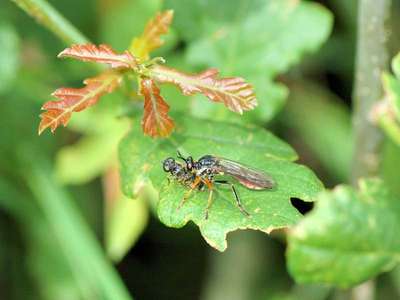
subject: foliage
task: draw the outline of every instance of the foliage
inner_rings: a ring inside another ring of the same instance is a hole
[[[133,201],[122,194],[120,188],[120,182],[118,166],[116,163],[113,167],[109,168],[103,179],[106,205],[107,206],[106,213],[109,214],[106,219],[106,231],[105,235],[107,255],[114,261],[120,261],[129,250],[132,244],[134,244],[147,225],[148,217],[147,203],[142,199],[136,199]]]
[[[18,36],[13,27],[8,24],[4,22],[0,24],[0,44],[4,45],[0,51],[0,65],[3,66],[0,71],[0,76],[1,80],[0,85],[0,94],[8,90],[16,76],[19,62],[18,60],[19,46],[19,40]]]
[[[215,76],[219,73],[214,70],[206,71],[196,76],[191,76],[166,67],[158,67],[159,62],[164,62],[164,58],[156,58],[148,61],[149,53],[163,44],[159,36],[168,32],[168,27],[172,20],[173,12],[168,10],[156,15],[147,25],[142,36],[133,40],[130,49],[118,54],[109,45],[102,45],[96,46],[92,44],[74,45],[62,51],[57,57],[70,57],[81,61],[108,64],[111,68],[118,70],[102,72],[99,76],[85,80],[85,87],[80,89],[62,88],[55,91],[52,95],[61,101],[47,101],[42,107],[46,112],[41,115],[42,120],[39,126],[39,134],[49,127],[53,133],[60,124],[66,126],[70,119],[72,112],[79,112],[96,103],[103,94],[111,92],[120,85],[124,74],[131,75],[137,75],[140,81],[140,94],[145,97],[144,114],[142,122],[143,132],[147,135],[165,137],[169,135],[172,131],[174,124],[167,114],[168,106],[161,96],[156,83],[172,83],[178,86],[185,95],[201,92],[214,102],[222,102],[233,111],[241,113],[245,110],[253,109],[257,104],[256,100],[252,91],[252,87],[241,78],[228,78],[219,80]],[[131,52],[138,56],[133,56]]]
[[[400,118],[400,54],[396,54],[398,55],[392,59],[392,65],[393,75],[389,73],[385,72],[382,76],[382,84],[384,88],[385,94],[383,98],[380,102],[376,104],[374,111],[372,112],[372,116],[375,122],[379,124],[380,126],[386,133],[396,144],[400,146],[400,124],[399,126]]]
[[[209,69],[197,75],[190,75],[171,68],[159,65],[163,60],[159,57],[149,61],[149,53],[163,44],[160,35],[165,34],[172,20],[173,12],[169,10],[156,15],[154,19],[150,20],[141,36],[133,39],[130,49],[120,54],[116,53],[110,46],[104,45],[96,46],[91,44],[81,45],[73,45],[60,53],[57,57],[68,57],[88,62],[92,61],[109,65],[114,70],[104,72],[97,77],[85,80],[86,87],[79,89],[59,89],[52,94],[61,100],[47,102],[42,108],[48,110],[41,115],[42,120],[39,129],[39,133],[49,126],[53,132],[61,124],[66,126],[73,112],[82,110],[95,104],[104,93],[108,93],[120,86],[123,76],[130,78],[129,72],[139,75],[139,94],[144,97],[144,113],[142,121],[142,128],[144,133],[152,137],[168,137],[175,125],[172,119],[168,116],[169,106],[160,94],[157,83],[168,83],[176,85],[184,95],[189,96],[200,92],[214,102],[221,102],[232,111],[241,113],[245,110],[255,109],[257,102],[251,85],[245,82],[243,78],[237,77],[218,79],[218,69]],[[208,242],[215,247],[221,250],[226,248],[225,236],[230,231],[240,228],[249,228],[258,229],[268,232],[275,228],[281,228],[295,223],[299,215],[295,210],[282,216],[278,215],[278,219],[286,218],[286,222],[269,218],[268,222],[263,221],[265,217],[257,211],[259,210],[273,216],[271,209],[261,207],[263,196],[259,192],[260,204],[255,203],[258,218],[252,217],[251,221],[246,222],[239,216],[235,222],[233,217],[228,215],[227,219],[232,219],[230,225],[225,228],[212,224],[211,219],[207,226],[200,225],[203,234]],[[309,201],[320,188],[317,180],[310,177],[310,186],[304,188],[291,182],[282,185],[278,182],[279,187],[276,193],[271,192],[272,199],[279,199],[290,207],[289,203],[290,197],[303,197]],[[295,178],[309,175],[303,174],[298,170],[284,165],[279,166],[294,174]],[[166,222],[170,226],[182,226],[191,218],[187,215],[184,221]],[[122,172],[122,180],[130,184],[138,185],[131,177]],[[220,227],[220,234],[213,233],[213,237],[204,232],[210,231],[206,228]],[[166,217],[171,218],[171,211],[165,216],[163,210],[159,209],[160,218],[165,221]],[[166,202],[173,206],[172,198],[176,201],[181,198],[173,193],[166,193],[174,196]],[[126,157],[121,157],[121,164],[126,166],[126,160],[132,161]],[[159,208],[165,203],[162,191]],[[276,159],[282,159],[282,153],[272,155]],[[203,154],[211,146],[206,143]],[[163,159],[160,152],[156,148],[158,158]],[[227,151],[219,155],[231,155]],[[267,152],[263,154],[270,158],[271,154]],[[138,166],[134,170],[141,170],[143,166]],[[248,153],[248,156],[254,157],[255,153]],[[138,137],[137,132],[134,137],[137,143]],[[250,138],[253,133],[246,133]],[[227,208],[220,207],[221,212]],[[201,223],[197,217],[196,224]],[[133,177],[139,177],[136,173]],[[263,165],[261,160],[258,164]],[[128,192],[129,197],[133,194]]]
[[[185,40],[190,42],[189,47],[185,56],[189,64],[198,67],[215,67],[220,69],[223,74],[230,74],[243,76],[255,86],[255,91],[260,103],[260,108],[249,114],[244,120],[263,122],[271,120],[282,108],[289,90],[281,83],[274,80],[277,75],[281,74],[300,61],[305,54],[312,52],[319,48],[329,35],[332,22],[332,17],[329,11],[317,4],[305,1],[255,1],[251,0],[239,1],[236,6],[231,6],[228,1],[215,0],[206,2],[198,0],[185,3],[175,0],[166,0],[166,6],[175,8],[177,28]],[[227,118],[234,118],[219,109],[203,103],[201,99],[196,99],[193,114],[197,116],[215,115]],[[184,12],[187,11],[196,11],[195,16]],[[196,6],[195,10],[191,10],[188,6]]]
[[[161,220],[169,226],[182,227],[191,219],[197,224],[206,240],[217,249],[222,250],[226,248],[226,233],[241,228],[249,228],[258,229],[268,232],[275,228],[281,228],[295,223],[299,217],[299,213],[292,208],[289,202],[290,197],[298,197],[311,202],[313,195],[322,188],[317,180],[306,170],[301,171],[284,164],[278,167],[287,168],[287,172],[294,175],[293,182],[289,181],[285,183],[276,191],[256,194],[245,189],[240,189],[245,201],[249,198],[257,196],[260,210],[264,211],[263,206],[281,199],[282,207],[288,207],[285,216],[285,221],[279,217],[275,220],[270,217],[273,213],[271,208],[264,210],[269,213],[266,219],[261,215],[250,220],[244,219],[233,205],[230,214],[226,215],[226,205],[218,205],[219,192],[226,199],[232,199],[231,191],[218,192],[214,206],[215,214],[222,215],[216,221],[210,220],[204,221],[204,208],[205,200],[198,195],[187,205],[188,210],[183,208],[177,213],[169,207],[176,207],[183,197],[184,187],[163,186],[158,177],[163,176],[159,162],[169,156],[173,155],[177,148],[184,147],[179,141],[183,139],[186,153],[192,155],[198,153],[196,157],[209,153],[211,148],[213,153],[246,163],[246,156],[254,159],[247,164],[255,164],[271,168],[270,163],[274,164],[274,159],[283,158],[293,161],[294,157],[282,157],[282,153],[275,153],[271,162],[271,153],[266,152],[267,160],[254,161],[258,151],[255,145],[253,151],[241,149],[241,154],[232,152],[230,138],[238,136],[249,136],[253,140],[252,133],[240,130],[236,133],[234,127],[230,127],[233,133],[226,133],[226,123],[212,123],[189,118],[185,123],[192,129],[178,129],[176,137],[172,136],[172,141],[161,142],[154,146],[152,142],[139,137],[137,131],[133,130],[120,146],[121,175],[123,183],[123,190],[127,196],[132,197],[139,195],[142,187],[147,183],[144,179],[148,177],[156,190],[160,190],[160,198],[158,213]],[[214,69],[209,69],[197,75],[189,75],[167,67],[156,65],[150,68],[150,77],[161,83],[171,83],[177,85],[183,94],[189,96],[199,92],[216,102],[222,102],[232,111],[241,113],[245,110],[252,110],[257,104],[255,96],[250,85],[241,78],[233,78],[217,79],[218,70]],[[159,95],[158,90],[153,90],[153,83],[148,81],[149,90],[153,91],[153,101],[145,101],[145,105],[162,108],[159,114],[145,114],[142,124],[144,132],[152,136],[157,135],[166,136],[169,132],[172,124],[167,114],[169,108]],[[311,11],[315,8],[299,8],[286,6],[288,13],[301,14],[303,9]],[[279,7],[275,7],[269,2],[264,9],[270,13],[280,11]],[[217,149],[213,140],[226,140],[226,148]],[[209,138],[191,141],[195,146],[188,144],[188,137],[205,135]],[[330,31],[326,30],[315,35],[314,41],[317,43]],[[303,176],[309,180],[309,187],[294,182]],[[315,14],[329,22],[329,17],[317,7]],[[226,219],[231,221],[225,226],[221,226]],[[260,137],[253,139],[257,143],[264,138]],[[285,24],[287,16],[281,21]],[[159,124],[151,128],[150,124]],[[254,74],[253,69],[247,73]],[[142,80],[141,87],[142,91],[144,85]],[[167,152],[166,145],[170,145]],[[242,24],[245,29],[247,24]],[[268,105],[268,110],[273,107]]]
[[[53,179],[46,168],[46,162],[41,162],[42,167],[38,167],[35,163],[31,166],[31,173],[27,175],[27,182],[43,210],[58,241],[62,246],[65,255],[74,266],[75,276],[81,283],[94,288],[83,291],[88,297],[95,297],[94,295],[110,299],[114,298],[119,299],[131,299],[128,293],[119,278],[109,264],[104,260],[103,255],[97,242],[81,219],[70,199],[68,195],[51,182]]]
[[[203,236],[210,245],[222,251],[226,249],[226,234],[231,231],[239,229],[258,229],[268,233],[277,228],[282,228],[295,224],[300,218],[300,214],[290,203],[290,198],[294,197],[312,202],[316,194],[322,189],[322,185],[312,172],[303,166],[292,163],[297,157],[296,153],[285,143],[263,129],[255,127],[244,127],[225,123],[202,120],[191,118],[178,118],[180,125],[170,139],[155,143],[149,138],[141,137],[136,127],[121,141],[120,150],[121,170],[123,190],[127,196],[134,197],[140,193],[140,189],[149,181],[160,191],[160,199],[158,205],[158,214],[162,222],[169,226],[176,227],[183,227],[190,219],[198,225]],[[174,154],[177,149],[183,153],[193,155],[195,159],[205,154],[211,154],[232,159],[268,172],[276,182],[273,190],[251,191],[235,183],[243,203],[252,216],[246,218],[237,207],[230,189],[221,187],[217,188],[214,198],[214,202],[210,210],[210,219],[204,220],[204,212],[207,196],[205,192],[196,192],[181,209],[176,210],[186,190],[183,186],[170,182],[161,171],[160,161]]]
[[[151,136],[157,136],[164,137],[168,136],[174,127],[175,126],[173,121],[168,115],[169,106],[165,101],[160,94],[160,91],[153,79],[141,79],[140,93],[144,96],[145,100],[144,105],[144,113],[142,123],[143,132]]]
[[[351,118],[348,107],[342,103],[340,98],[327,90],[310,81],[297,81],[290,84],[291,94],[283,111],[281,118],[290,129],[293,130],[295,135],[301,136],[305,146],[310,148],[310,150],[318,154],[318,159],[325,165],[330,167],[331,176],[342,182],[348,180],[351,166],[351,156],[353,152],[353,140],[351,128]],[[305,118],[304,114],[312,114],[314,118]],[[332,155],[332,149],[340,149],[340,151],[335,151],[335,155]],[[315,133],[320,131],[320,135]]]
[[[399,220],[400,106],[400,53],[392,60],[391,69],[380,74],[387,54],[383,36],[373,32],[388,32],[382,23],[392,27],[390,46],[398,51],[399,5],[393,2],[391,23],[377,16],[389,2],[329,0],[324,4],[303,0],[182,0],[55,1],[54,7],[44,0],[14,0],[0,2],[0,127],[0,241],[0,286],[6,286],[3,297],[9,299],[129,299],[128,290],[139,299],[219,299],[225,295],[238,299],[313,299],[360,298],[359,291],[366,289],[378,299],[398,299],[400,294],[398,242],[395,233]],[[192,191],[186,202],[181,205],[190,188],[179,183],[162,170],[162,162],[169,157],[176,157],[177,149],[185,156],[191,155],[196,160],[207,154],[226,158],[268,174],[275,181],[272,189],[250,190],[233,178],[222,174],[216,177],[233,183],[248,217],[239,209],[229,185],[214,184],[208,219],[205,215],[209,189]],[[43,134],[48,127],[52,132],[67,124],[68,128],[55,135]],[[377,78],[382,74],[382,80],[359,85],[359,79]],[[43,110],[37,134],[34,126],[40,106]],[[381,93],[382,98],[372,111],[363,104],[376,101]],[[362,289],[346,290],[368,280]],[[51,90],[54,98],[42,103]],[[19,7],[30,16],[18,13]],[[83,80],[83,86],[71,88]]]
[[[399,260],[400,245],[398,239],[393,238],[399,225],[400,205],[397,197],[389,191],[382,181],[371,179],[359,181],[359,191],[344,185],[336,187],[333,191],[320,193],[316,207],[308,216],[292,229],[289,236],[288,265],[290,273],[300,282],[320,282],[334,284],[342,287],[346,287],[356,284],[374,276],[381,272],[391,270]]]
[[[160,39],[161,35],[167,34],[173,18],[173,10],[169,10],[162,13],[158,13],[154,18],[148,22],[141,36],[133,39],[131,43],[130,50],[135,56],[141,60],[148,60],[150,52],[160,47],[164,44],[164,41]]]
[[[72,112],[78,112],[96,104],[99,99],[103,94],[112,92],[120,83],[121,77],[117,74],[110,72],[104,73],[96,77],[87,79],[84,81],[85,87],[77,89],[71,88],[60,88],[51,94],[60,100],[58,101],[50,101],[45,103],[41,108],[47,112],[42,113],[40,117],[42,119],[39,125],[39,135],[47,128],[50,127],[52,132],[60,125],[66,126],[70,119]],[[109,62],[112,64],[118,64],[121,62]]]
[[[214,69],[207,70],[197,75],[184,74],[176,70],[160,67],[152,68],[152,76],[158,81],[164,83],[171,83],[177,85],[183,94],[189,96],[198,93],[202,93],[214,102],[221,102],[232,111],[242,114],[243,110],[249,110],[254,109],[257,103],[254,93],[251,86],[242,79],[244,78],[236,77],[220,79],[217,78],[218,70]]]

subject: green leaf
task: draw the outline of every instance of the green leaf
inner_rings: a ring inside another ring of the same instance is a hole
[[[289,271],[296,280],[303,283],[309,283],[313,282],[333,284],[342,287],[347,287],[357,284],[392,268],[398,261],[400,257],[400,241],[397,237],[397,228],[400,228],[400,201],[386,187],[381,180],[374,179],[360,180],[358,192],[349,186],[339,186],[332,191],[326,191],[319,195],[317,204],[313,211],[307,216],[290,232],[288,253],[287,254]]]
[[[386,95],[386,96],[393,111],[398,122],[399,120],[400,122],[400,77],[398,78],[395,77],[388,73],[383,73],[382,78],[383,87],[385,91]]]
[[[399,53],[393,58],[392,63],[392,69],[396,77],[400,79],[400,53]]]
[[[186,41],[192,41],[202,37],[204,33],[203,30],[209,20],[213,20],[218,23],[226,23],[231,22],[237,17],[243,18],[247,17],[252,13],[260,9],[264,4],[266,0],[210,0],[206,1],[196,0],[189,1],[169,0],[164,0],[164,9],[173,9],[175,14],[173,24],[180,36]]]
[[[318,4],[304,1],[293,1],[289,0],[277,1],[256,1],[252,0],[236,1],[222,1],[216,0],[206,2],[194,1],[199,8],[195,11],[198,15],[196,25],[200,27],[202,32],[197,39],[190,43],[187,53],[187,59],[193,66],[210,67],[218,67],[224,76],[241,76],[254,85],[257,97],[260,101],[260,107],[256,111],[247,114],[253,119],[260,120],[270,120],[282,107],[288,92],[284,85],[274,82],[274,78],[279,74],[287,71],[290,67],[299,62],[305,54],[316,51],[327,38],[330,33],[332,25],[332,16],[328,10]],[[180,14],[177,10],[175,22],[180,32],[188,31],[185,36],[189,34],[193,26],[185,26],[186,22],[180,20],[180,18],[187,18],[186,14]],[[178,9],[182,1],[166,1],[172,7]],[[233,8],[232,12],[222,16],[226,9],[220,9],[221,5]],[[222,108],[213,108],[214,113]],[[200,99],[203,103],[205,99]]]
[[[0,93],[7,91],[17,77],[17,72],[19,64],[19,38],[15,29],[11,25],[7,23],[1,22],[0,25],[0,83]]]
[[[387,139],[383,144],[381,155],[381,159],[382,159],[381,163],[380,172],[379,176],[383,179],[385,183],[390,189],[394,193],[399,196],[400,196],[399,172],[398,166],[400,166],[400,147],[389,139]]]
[[[209,244],[221,251],[226,248],[226,233],[239,229],[254,229],[263,231],[267,233],[276,228],[286,227],[294,224],[300,219],[301,215],[290,203],[290,198],[294,197],[313,202],[314,197],[323,187],[312,171],[303,166],[292,163],[298,157],[291,147],[264,129],[249,126],[245,127],[226,123],[209,121],[187,118],[176,118],[177,127],[175,133],[168,139],[159,139],[155,140],[142,135],[138,123],[121,142],[119,155],[121,164],[122,189],[127,196],[133,198],[149,180],[160,193],[160,199],[158,205],[158,214],[161,221],[168,226],[175,227],[182,227],[190,220],[198,225],[203,236]],[[228,187],[216,187],[214,194],[214,200],[210,212],[209,219],[205,220],[204,216],[208,193],[200,191],[193,192],[192,195],[180,210],[176,210],[187,188],[173,182],[168,182],[167,175],[162,169],[162,162],[166,157],[175,156],[177,148],[185,155],[190,154],[196,159],[206,154],[221,156],[238,161],[246,165],[255,167],[270,174],[277,184],[272,190],[258,191],[249,190],[236,183],[235,184],[243,204],[252,217],[245,217],[237,207],[233,195]]]
[[[117,262],[121,260],[140,236],[146,227],[148,222],[148,208],[144,199],[129,199],[125,196],[121,195],[113,206],[106,220],[106,247],[108,256],[114,261]]]
[[[89,181],[102,174],[117,157],[117,150],[119,141],[128,130],[130,122],[125,118],[121,118],[120,108],[123,104],[124,97],[118,93],[114,93],[105,97],[98,105],[89,110],[83,111],[76,115],[76,118],[72,118],[69,128],[84,135],[75,143],[62,147],[58,152],[56,158],[56,175],[58,180],[65,184],[81,184]]]
[[[81,138],[77,143],[63,147],[57,154],[56,176],[59,181],[66,184],[81,184],[90,181],[102,173],[110,164],[113,159],[112,155],[115,151],[115,146],[119,139],[109,135],[89,135],[89,136]]]
[[[400,147],[400,76],[400,52],[392,61],[392,69],[395,76],[387,72],[383,72],[381,79],[382,81],[383,89],[385,94],[382,100],[377,103],[372,111],[372,115],[375,120],[388,137]]]
[[[57,154],[56,163],[56,175],[60,182],[68,184],[81,184],[89,181],[100,175],[111,163],[116,157],[117,146],[119,141],[127,130],[129,124],[123,120],[116,120],[108,126],[102,126],[106,129],[102,132],[88,134],[80,139],[77,143],[63,147]]]

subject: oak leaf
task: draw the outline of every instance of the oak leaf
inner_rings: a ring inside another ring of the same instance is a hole
[[[218,74],[218,70],[213,68],[205,71],[199,74],[192,75],[170,68],[164,66],[156,65],[151,70],[151,77],[157,81],[163,83],[171,83],[179,87],[182,93],[188,96],[198,93],[202,93],[211,100],[215,102],[221,102],[232,111],[242,114],[244,111],[254,109],[257,105],[257,101],[252,86],[241,77],[217,78]]]
[[[130,50],[138,59],[145,60],[149,59],[149,53],[155,49],[160,47],[165,42],[159,37],[162,35],[167,33],[173,18],[173,10],[165,10],[167,11],[160,12],[152,19],[147,23],[143,33],[140,37],[134,38],[130,46]]]
[[[137,66],[137,60],[129,51],[125,51],[121,54],[117,54],[110,46],[103,44],[98,46],[91,44],[85,44],[81,45],[72,45],[71,47],[67,48],[57,55],[60,58],[69,57],[77,59],[82,61],[89,62],[95,62],[107,64],[114,68],[131,68],[135,69]]]
[[[165,137],[169,135],[172,131],[174,127],[174,123],[172,119],[168,116],[169,106],[164,100],[160,94],[160,90],[152,79],[145,78],[141,80],[140,89],[140,93],[145,97],[144,104],[144,113],[142,121],[142,126],[143,132],[147,135],[154,137],[158,136],[161,137]]]
[[[42,106],[42,110],[47,110],[40,115],[41,121],[38,130],[39,136],[46,128],[50,128],[53,133],[58,126],[62,125],[65,127],[69,121],[73,112],[78,112],[97,103],[97,102],[102,95],[112,92],[115,88],[119,86],[121,79],[121,75],[110,72],[105,72],[96,77],[89,78],[84,81],[85,87],[81,88],[60,88],[51,94],[60,100],[56,101],[48,101]]]

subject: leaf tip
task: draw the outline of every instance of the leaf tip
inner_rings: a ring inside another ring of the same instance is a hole
[[[40,136],[50,125],[50,124],[46,118],[47,118],[47,112],[43,112],[45,113],[40,114],[40,116],[39,116],[41,120],[38,127],[38,135]],[[51,132],[54,133],[55,128],[51,128]]]
[[[66,50],[70,48],[67,48],[65,49],[58,54],[57,57],[58,58],[64,58],[65,56]]]
[[[39,124],[38,131],[38,136],[40,136],[45,129],[46,128],[40,125],[42,124]]]
[[[165,11],[164,10],[165,15],[170,19],[172,20],[172,19],[174,15],[174,11],[173,9],[169,9]]]

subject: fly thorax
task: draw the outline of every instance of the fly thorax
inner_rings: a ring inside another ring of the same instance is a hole
[[[177,177],[181,176],[184,171],[182,167],[180,165],[176,165],[174,169],[171,171],[172,175],[176,176]]]
[[[196,175],[199,176],[203,176],[204,174],[208,174],[207,173],[208,168],[206,167],[202,167],[196,171]]]

